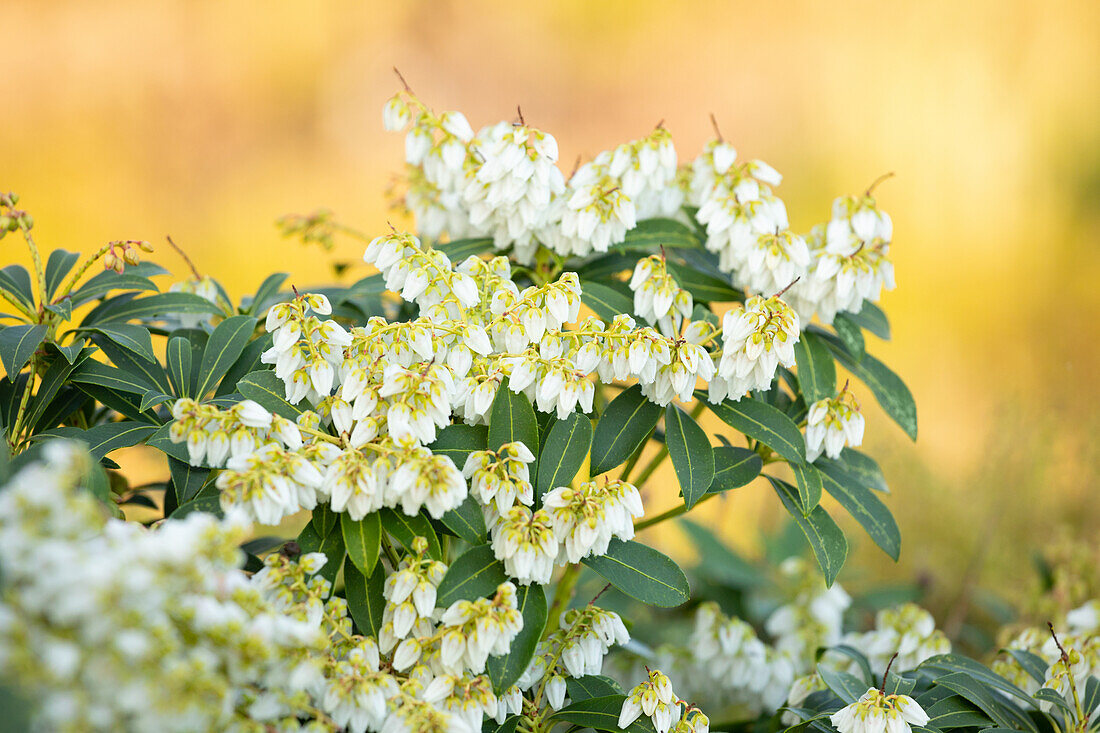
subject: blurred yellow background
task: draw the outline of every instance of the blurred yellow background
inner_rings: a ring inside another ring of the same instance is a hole
[[[674,134],[682,161],[692,158],[710,133],[709,112],[745,156],[763,158],[784,173],[783,195],[799,230],[826,219],[834,195],[858,192],[885,170],[898,174],[878,189],[879,202],[894,216],[898,290],[885,296],[895,341],[869,345],[911,385],[920,413],[920,440],[913,446],[860,388],[868,418],[867,451],[880,458],[895,493],[889,499],[905,538],[900,568],[893,568],[852,522],[845,523],[858,546],[851,578],[925,579],[946,609],[975,581],[1009,595],[1029,582],[1028,555],[1062,530],[1094,541],[1100,528],[1100,452],[1093,437],[1100,428],[1100,327],[1100,4],[1090,1],[677,3],[560,1],[552,3],[161,0],[63,1],[6,4],[3,15],[0,187],[21,193],[44,247],[90,250],[113,238],[146,238],[159,246],[170,233],[204,272],[220,277],[234,296],[251,291],[270,270],[287,270],[299,287],[329,278],[328,257],[280,239],[272,222],[280,214],[331,207],[345,223],[380,232],[389,215],[383,191],[403,160],[403,139],[381,129],[381,103],[398,88],[391,67],[397,65],[421,98],[438,109],[462,109],[475,127],[506,118],[521,104],[527,121],[557,136],[563,165],[649,131],[660,118]],[[759,547],[759,526],[775,527],[783,511],[766,487],[753,484],[704,519],[748,552]],[[153,258],[184,276],[184,264],[165,246]],[[15,237],[2,242],[4,263],[24,259]],[[336,258],[358,261],[361,245],[344,241]],[[651,499],[653,511],[674,501],[674,487]]]

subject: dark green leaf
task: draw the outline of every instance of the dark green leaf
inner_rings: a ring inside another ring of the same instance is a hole
[[[716,581],[739,588],[755,586],[764,582],[764,576],[758,569],[735,553],[708,529],[690,520],[681,518],[677,523],[686,533],[697,551],[699,564],[695,571]]]
[[[117,323],[113,324],[96,326],[78,329],[82,331],[95,332],[103,335],[122,348],[135,354],[143,360],[151,362],[156,360],[149,331],[140,325]]]
[[[879,403],[890,417],[898,423],[914,441],[917,436],[917,410],[911,393],[899,377],[887,367],[869,354],[865,354],[859,362],[854,361],[845,348],[836,339],[824,338],[843,366],[849,370],[869,387]]]
[[[838,313],[834,321],[833,326],[840,340],[856,361],[861,360],[865,354],[865,341],[860,327],[842,313]]]
[[[247,344],[238,359],[229,369],[221,379],[219,386],[215,392],[215,396],[222,396],[235,392],[237,383],[245,376],[251,372],[264,369],[265,365],[261,361],[262,353],[272,346],[272,338],[270,334],[264,333]]]
[[[71,320],[72,316],[72,303],[70,299],[67,298],[56,304],[47,304],[44,309],[61,316],[62,320],[67,321]]]
[[[257,290],[247,310],[248,313],[258,317],[265,309],[265,304],[270,300],[277,296],[279,289],[288,277],[288,273],[274,273],[266,278],[261,284]]]
[[[795,344],[794,348],[797,365],[799,385],[808,406],[820,400],[834,397],[836,390],[836,370],[833,356],[827,346],[811,332],[805,332]]]
[[[158,388],[156,384],[151,384],[149,380],[131,372],[90,359],[79,365],[70,375],[70,381],[83,384],[97,385],[111,390],[130,393],[136,395],[143,395],[153,389]]]
[[[191,465],[187,462],[168,457],[168,463],[178,504],[182,505],[192,500],[197,496],[212,472],[209,468]]]
[[[648,604],[663,607],[675,607],[685,602],[689,595],[689,586],[683,571],[668,557],[654,549],[638,542],[612,539],[606,555],[584,558],[582,562],[594,570],[621,591],[638,600]]]
[[[75,365],[59,355],[55,354],[42,377],[41,382],[33,399],[30,403],[25,423],[35,427],[58,395],[61,389],[65,384]],[[64,399],[72,402],[71,395],[64,395]],[[89,349],[83,358],[89,357],[93,350]],[[58,417],[66,417],[67,413]]]
[[[237,383],[237,389],[245,398],[253,400],[269,411],[280,415],[290,420],[296,420],[302,413],[301,409],[289,403],[285,398],[285,387],[272,370],[264,369],[249,373]]]
[[[166,402],[176,400],[173,395],[163,393],[155,390],[151,390],[142,396],[139,409],[144,412]]]
[[[791,469],[795,476],[799,502],[803,515],[807,515],[820,503],[823,487],[823,479],[819,472],[811,465],[807,463],[790,463]]]
[[[588,728],[616,733],[623,730],[629,733],[655,733],[651,719],[643,715],[624,729],[618,727],[618,720],[626,696],[619,694],[599,697],[594,697],[573,702],[550,716],[550,720],[567,722],[579,728]]]
[[[992,687],[1017,698],[1037,709],[1038,707],[1033,698],[1021,689],[983,665],[973,660],[963,656],[954,654],[944,654],[933,657],[922,662],[918,669],[932,673],[938,683],[939,677],[935,676],[934,672],[941,672],[946,674],[961,673],[983,684],[988,687]]]
[[[662,246],[667,249],[676,248],[691,248],[700,247],[701,243],[693,230],[676,220],[665,218],[654,218],[639,221],[636,227],[628,231],[623,242],[612,246],[613,251],[641,250],[648,254],[659,251]]]
[[[966,727],[985,728],[992,725],[992,721],[975,706],[964,698],[953,695],[938,701],[925,710],[929,717],[928,726],[941,730],[946,730]]]
[[[382,525],[388,533],[400,542],[407,550],[412,551],[413,541],[417,536],[422,537],[428,542],[428,555],[437,560],[442,560],[442,552],[438,537],[429,520],[422,514],[408,516],[404,512],[386,508],[381,510],[380,514]]]
[[[512,392],[506,378],[500,385],[491,407],[487,442],[488,450],[498,450],[502,444],[519,441],[523,442],[536,458],[535,462],[530,465],[531,473],[537,475],[537,458],[539,450],[538,424],[531,404],[525,394]]]
[[[171,519],[180,519],[188,515],[193,512],[200,512],[213,514],[220,517],[223,513],[220,504],[220,497],[216,494],[201,494],[192,500],[186,503],[180,505],[173,511],[169,515]]]
[[[582,302],[594,311],[597,316],[605,321],[610,322],[616,315],[625,314],[629,315],[633,313],[633,301],[629,296],[617,289],[604,283],[581,280]]]
[[[90,454],[97,461],[116,449],[137,445],[156,432],[157,427],[144,423],[128,421],[99,424],[83,432],[79,439],[88,445]]]
[[[613,695],[623,695],[624,691],[619,683],[612,678],[602,675],[588,675],[577,678],[570,678],[566,679],[568,696],[572,702],[598,697]]]
[[[591,453],[591,475],[595,476],[618,466],[628,459],[648,438],[661,416],[661,408],[643,396],[640,385],[634,385],[619,394],[604,410],[595,428]]]
[[[58,343],[54,344],[62,355],[72,364],[76,363],[78,357],[84,347],[83,340],[77,338],[73,343],[66,346]]]
[[[861,652],[850,646],[842,644],[828,648],[830,652],[835,652],[847,656],[854,661],[863,673],[863,680],[865,683],[865,687],[870,686],[879,681],[875,679],[876,675],[873,674],[870,664],[866,656]]]
[[[549,431],[539,459],[539,466],[536,481],[536,494],[540,497],[553,488],[568,486],[586,459],[592,444],[593,432],[591,420],[583,414],[574,411],[565,420],[557,420]]]
[[[1000,696],[995,694],[977,678],[963,672],[954,672],[935,679],[935,684],[952,690],[976,705],[999,726],[1013,730],[1039,732],[1034,722],[1016,706]]]
[[[507,654],[488,658],[486,668],[495,692],[499,694],[515,684],[530,663],[547,622],[547,603],[544,589],[539,585],[520,585],[517,591],[517,608],[523,618],[523,627],[512,643]]]
[[[799,504],[797,490],[789,484],[773,477],[767,476],[788,512],[792,517],[808,541],[821,568],[827,586],[831,586],[840,570],[847,556],[848,546],[843,533],[826,511],[819,505],[807,516],[803,516]]]
[[[176,421],[169,421],[157,429],[155,433],[146,440],[146,445],[159,450],[167,456],[175,459],[183,463],[189,463],[189,455],[185,443],[172,443],[169,436],[172,424]]]
[[[434,454],[449,456],[459,470],[463,469],[466,460],[470,452],[486,450],[488,443],[488,427],[483,425],[472,426],[459,423],[447,426],[437,433],[436,439],[429,447]]]
[[[210,392],[238,359],[251,338],[257,319],[246,315],[239,315],[222,320],[210,335],[204,350],[195,397],[200,397]]]
[[[341,567],[344,563],[346,554],[342,532],[339,527],[335,527],[322,538],[311,523],[307,523],[297,538],[302,553],[323,552],[328,560],[318,574],[333,583]]]
[[[221,315],[222,311],[218,306],[202,297],[191,293],[177,292],[167,292],[134,299],[120,304],[116,307],[106,309],[100,313],[97,322],[123,322],[138,319],[152,319],[160,316],[181,314],[202,315]]]
[[[373,574],[365,578],[348,556],[344,562],[344,577],[346,598],[350,614],[360,632],[364,635],[377,637],[383,625],[382,619],[386,603],[383,593],[384,588],[385,572],[381,565],[377,565]]]
[[[670,403],[665,410],[665,438],[671,460],[680,485],[685,504],[689,510],[706,493],[714,478],[715,468],[714,456],[707,434],[690,415],[686,414],[676,404]]]
[[[70,271],[79,258],[79,253],[58,249],[51,252],[45,267],[44,275],[46,287],[47,299],[51,299],[62,283],[63,279]]]
[[[364,576],[371,576],[377,562],[381,546],[381,524],[378,512],[373,512],[358,520],[352,520],[349,514],[345,512],[340,514],[340,521],[344,542],[348,557]]]
[[[827,463],[822,465],[819,473],[823,479],[825,488],[864,528],[879,547],[896,561],[900,553],[900,533],[896,523],[889,510],[874,494],[859,481],[846,472],[836,463]]]
[[[458,537],[473,545],[479,544],[484,541],[487,531],[482,510],[473,496],[468,496],[457,508],[446,512],[440,520],[444,526]]]
[[[8,375],[17,375],[32,357],[44,339],[48,330],[45,325],[13,325],[0,328],[0,359]]]
[[[702,302],[733,302],[743,298],[743,294],[732,286],[727,278],[721,278],[700,271],[690,266],[682,265],[670,260],[666,262],[668,271],[672,274],[679,286],[690,293],[695,301]]]
[[[719,446],[712,449],[714,458],[715,474],[708,492],[717,493],[744,486],[760,475],[763,465],[760,455],[754,451],[746,448],[727,446]]]
[[[94,384],[80,383],[75,380],[75,371],[70,377],[70,381],[76,384],[77,388],[94,400],[126,417],[136,421],[156,426],[161,425],[161,419],[152,411],[141,412],[140,405],[142,397],[135,393],[115,390]]]
[[[332,510],[328,504],[319,504],[313,509],[310,521],[320,536],[325,536],[340,522],[340,515]]]
[[[457,265],[470,256],[493,251],[494,247],[492,238],[469,238],[454,240],[447,243],[434,245],[433,249],[443,252],[453,264]]]
[[[13,264],[0,269],[0,288],[14,296],[19,301],[29,310],[34,311],[34,290],[29,273],[23,266]]]
[[[840,464],[843,470],[869,488],[885,493],[890,493],[886,480],[877,462],[865,454],[851,448],[844,448],[841,455]],[[834,462],[827,458],[820,457],[814,462],[821,467],[823,461],[830,463]]]
[[[167,373],[176,394],[182,397],[188,397],[192,396],[190,389],[192,366],[192,347],[188,339],[182,336],[173,336],[168,341],[166,352]]]
[[[727,424],[746,435],[762,442],[791,463],[801,463],[805,461],[805,441],[796,424],[786,415],[775,407],[754,399],[744,398],[738,401],[728,399],[718,404],[707,403],[709,409]],[[696,397],[702,401],[706,401],[706,393],[696,391]]]
[[[148,277],[132,273],[128,271],[121,275],[112,270],[106,270],[92,277],[70,295],[71,303],[76,306],[104,296],[112,291],[157,291],[157,287]]]
[[[845,317],[860,327],[869,331],[884,340],[890,340],[891,336],[889,322],[884,312],[875,303],[864,299],[862,309],[859,313],[845,312]]]
[[[826,665],[818,664],[817,670],[826,686],[847,704],[855,703],[868,689],[868,685],[851,674],[835,670]]]
[[[499,585],[507,581],[507,577],[501,564],[495,557],[491,545],[483,544],[470,549],[460,556],[451,564],[438,589],[437,606],[445,608],[458,600],[473,600],[494,595]]]
[[[121,347],[112,340],[102,335],[94,334],[92,339],[108,357],[115,366],[136,376],[140,376],[153,389],[166,393],[171,393],[171,384],[162,366],[156,360],[149,360],[136,356],[134,352]]]

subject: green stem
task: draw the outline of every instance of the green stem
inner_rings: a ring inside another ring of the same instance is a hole
[[[640,531],[649,527],[667,520],[684,514],[688,511],[688,507],[684,504],[680,504],[675,507],[655,516],[641,520],[635,523],[634,528],[636,532]],[[695,504],[696,507],[706,501],[720,495],[717,493],[706,493]]]
[[[105,245],[89,257],[73,274],[65,285],[54,297],[54,301],[58,302],[71,293],[76,284],[93,264],[101,258],[111,249],[111,245]]]
[[[12,455],[16,453],[17,447],[21,446],[23,442],[19,437],[23,427],[23,421],[26,415],[26,411],[34,382],[37,375],[37,354],[31,357],[29,365],[30,371],[26,384],[23,391],[9,438],[9,444]]]
[[[395,572],[398,569],[399,565],[399,559],[395,550],[389,540],[383,536],[381,543],[383,549],[387,557],[390,561]]]
[[[546,640],[553,631],[558,629],[560,618],[572,597],[576,585],[579,579],[581,568],[580,564],[572,564],[567,566],[558,582],[548,615],[546,627],[542,638]]]
[[[668,455],[667,443],[662,445],[658,452],[643,469],[634,483],[636,487],[642,487]]]

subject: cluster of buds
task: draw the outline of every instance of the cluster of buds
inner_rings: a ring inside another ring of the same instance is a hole
[[[0,194],[0,240],[9,232],[15,232],[22,228],[29,229],[33,228],[34,221],[32,216],[27,212],[15,208],[19,201],[19,196],[13,192],[5,194]]]
[[[150,243],[142,240],[117,240],[109,243],[103,255],[103,265],[106,270],[112,270],[119,274],[123,273],[126,265],[134,266],[140,263],[140,256],[139,251],[150,253],[154,251]]]
[[[334,246],[334,236],[336,224],[333,211],[326,209],[320,209],[308,215],[298,215],[294,214],[282,216],[276,220],[276,225],[284,237],[299,237],[304,245],[317,243],[326,250],[332,250]]]
[[[639,260],[633,272],[629,285],[634,294],[634,314],[651,324],[656,324],[662,333],[667,336],[678,334],[683,320],[690,320],[694,306],[691,294],[679,286],[675,279],[668,272],[664,253]]]
[[[806,436],[806,452],[808,461],[813,462],[824,452],[829,458],[838,459],[845,446],[854,447],[861,445],[864,431],[864,421],[858,402],[846,383],[836,398],[824,398],[810,405],[807,417]]]
[[[618,721],[619,728],[624,729],[644,714],[651,719],[657,733],[667,733],[671,730],[675,733],[709,733],[709,719],[701,710],[678,697],[673,690],[671,682],[667,676],[657,669],[647,670],[648,677],[632,689],[626,698],[621,709]]]
[[[710,400],[714,402],[728,397],[738,401],[750,390],[769,389],[778,366],[791,367],[795,364],[794,347],[799,338],[799,317],[777,294],[769,298],[750,296],[742,306],[727,312],[723,321],[723,342],[722,355],[717,368],[717,377],[709,383]]]

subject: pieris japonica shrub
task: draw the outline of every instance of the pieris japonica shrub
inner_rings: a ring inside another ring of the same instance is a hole
[[[887,487],[874,459],[856,450],[865,433],[860,401],[871,395],[911,438],[916,436],[916,406],[901,380],[868,352],[865,334],[889,338],[889,321],[875,302],[893,283],[891,220],[868,190],[835,200],[828,221],[804,235],[790,231],[777,171],[759,160],[742,161],[721,135],[683,166],[664,127],[562,173],[555,138],[520,119],[474,130],[459,112],[435,113],[406,90],[385,104],[384,125],[405,132],[407,167],[399,200],[416,225],[365,237],[324,212],[282,219],[284,232],[329,247],[336,236],[361,237],[373,273],[346,286],[301,287],[286,272],[268,276],[253,295],[235,303],[216,279],[198,273],[163,292],[153,279],[166,271],[138,259],[147,242],[113,242],[87,258],[56,249],[44,261],[16,195],[0,197],[0,232],[23,238],[34,265],[0,270],[6,322],[0,333],[0,409],[6,449],[0,511],[0,667],[39,730],[443,731],[584,729],[706,733],[713,712],[732,710],[727,727],[811,727],[848,733],[962,728],[1086,729],[1098,697],[1094,605],[1064,619],[1061,641],[1021,635],[998,672],[956,655],[929,615],[914,605],[884,610],[869,631],[844,627],[849,597],[835,581],[848,552],[847,538],[820,500],[826,492],[894,559],[900,551],[900,533],[880,495]],[[761,620],[693,595],[685,571],[636,535],[758,478],[774,492],[806,540],[815,565],[795,557],[778,568],[793,594]],[[140,443],[166,455],[168,481],[132,486],[109,454]],[[689,607],[694,619],[689,634],[654,651],[633,634],[662,608]],[[667,459],[681,502],[670,511],[652,511],[658,469]],[[253,537],[294,526],[296,537]]]

